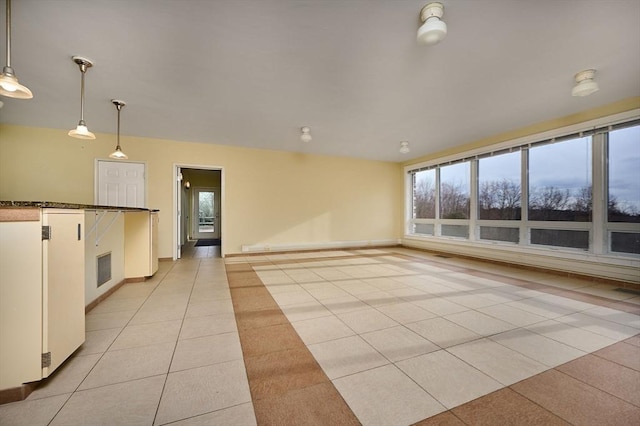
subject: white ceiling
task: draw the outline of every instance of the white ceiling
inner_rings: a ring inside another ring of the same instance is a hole
[[[116,111],[109,99],[117,98],[128,102],[122,113],[123,149],[127,135],[394,161],[402,161],[514,129],[640,95],[640,0],[443,0],[449,33],[444,41],[432,47],[415,43],[420,10],[429,0],[16,0],[12,1],[12,65],[20,81],[34,92],[33,100],[3,99],[0,122],[29,126],[71,129],[79,119],[80,72],[70,56],[79,54],[95,61],[86,78],[85,118],[90,131],[115,133]],[[601,91],[583,99],[570,96],[575,72],[595,67]],[[314,140],[306,145],[299,140],[300,126],[310,126]],[[410,140],[411,152],[404,156],[397,151],[401,140]],[[3,26],[0,51],[4,53],[5,38]]]

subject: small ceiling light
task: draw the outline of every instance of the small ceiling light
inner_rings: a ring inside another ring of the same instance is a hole
[[[447,24],[441,20],[444,13],[444,7],[442,3],[436,2],[428,4],[422,8],[420,15],[420,19],[423,23],[419,28],[417,34],[418,43],[430,45],[436,44],[444,39],[447,33]]]
[[[408,141],[401,141],[400,143],[400,147],[399,152],[402,154],[406,154],[410,152],[409,143]]]
[[[187,181],[184,183],[184,187],[186,190],[190,189],[190,185],[191,186],[189,181]]]
[[[580,72],[575,75],[575,79],[576,83],[572,90],[572,96],[578,96],[582,97],[587,96],[599,90],[599,86],[594,80],[596,70],[592,69],[588,69]]]
[[[302,142],[310,142],[312,139],[312,137],[310,133],[310,128],[306,126],[305,126],[301,128],[301,134],[300,138]]]
[[[117,144],[114,152],[109,155],[110,158],[117,159],[128,159],[128,157],[122,150],[120,144],[120,117],[121,109],[127,104],[123,101],[114,99],[110,101],[116,106],[117,112]]]
[[[26,87],[20,84],[11,65],[11,0],[6,0],[6,63],[0,76],[0,95],[13,98],[22,99],[31,99],[33,96],[32,92]]]
[[[94,65],[89,59],[78,56],[73,56],[72,60],[78,65],[81,72],[81,118],[76,128],[69,131],[68,135],[75,138],[82,139],[90,139],[92,140],[96,138],[94,134],[89,131],[84,120],[84,100],[85,74],[88,68]]]

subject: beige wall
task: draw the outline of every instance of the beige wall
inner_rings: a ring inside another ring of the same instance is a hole
[[[398,239],[402,236],[402,173],[400,164],[303,154],[124,136],[122,145],[130,160],[147,162],[148,207],[160,209],[159,257],[172,257],[173,239],[173,164],[184,164],[223,167],[225,173],[224,249],[227,254],[241,252],[241,245],[270,244],[301,244],[343,241]],[[94,162],[96,158],[106,158],[115,144],[115,135],[99,133],[93,142],[68,138],[66,130],[0,125],[0,199],[60,201],[92,204],[94,200]]]

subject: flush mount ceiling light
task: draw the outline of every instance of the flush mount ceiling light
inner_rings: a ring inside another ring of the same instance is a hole
[[[310,142],[312,139],[312,137],[310,133],[310,128],[306,126],[305,126],[301,128],[301,134],[300,138],[302,142]]]
[[[592,69],[588,69],[580,72],[575,75],[575,80],[576,84],[572,90],[572,96],[578,96],[582,97],[587,96],[599,90],[599,86],[594,80],[596,70]]]
[[[442,3],[436,2],[428,4],[422,8],[420,15],[420,19],[423,23],[419,28],[417,34],[418,43],[430,45],[436,44],[444,39],[447,33],[447,24],[441,20],[444,13],[444,7]]]
[[[31,99],[33,96],[32,92],[26,87],[20,84],[11,65],[11,0],[6,0],[6,63],[0,76],[0,95],[13,98],[22,99]]]
[[[109,155],[110,158],[117,159],[128,159],[128,157],[122,150],[120,144],[120,117],[121,109],[127,104],[123,101],[114,99],[110,101],[116,106],[117,112],[117,145],[114,152]]]
[[[82,139],[95,139],[95,135],[89,131],[84,120],[84,98],[85,76],[87,69],[94,65],[92,61],[86,58],[78,56],[73,56],[72,60],[78,65],[81,72],[81,118],[76,128],[69,131],[68,135],[75,138]]]
[[[408,141],[401,141],[400,144],[399,152],[402,154],[406,154],[410,152],[409,143]]]

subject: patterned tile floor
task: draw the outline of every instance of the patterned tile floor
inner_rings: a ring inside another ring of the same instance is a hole
[[[329,251],[221,258],[206,257],[209,253],[192,252],[177,262],[161,262],[159,272],[147,282],[126,284],[86,315],[87,339],[81,349],[24,401],[0,406],[0,425],[145,425],[362,424],[369,425],[452,424],[640,424],[640,297],[611,287],[577,279],[452,258],[399,248]]]

